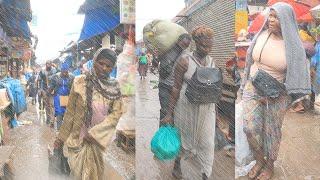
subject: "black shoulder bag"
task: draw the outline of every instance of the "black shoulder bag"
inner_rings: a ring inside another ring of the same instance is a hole
[[[286,94],[286,88],[284,84],[280,82],[265,71],[259,68],[257,72],[252,79],[252,83],[256,90],[258,94],[259,95],[263,97],[276,98],[278,97],[282,94]],[[259,63],[261,63],[261,56],[264,48],[271,35],[271,32],[268,37],[261,50],[259,58]]]
[[[222,73],[220,69],[218,68],[212,67],[213,63],[213,60],[211,60],[211,66],[209,67],[204,67],[199,63],[191,56],[193,60],[198,66],[192,77],[187,83],[188,84],[186,90],[185,94],[190,103],[199,104],[215,103],[219,102],[220,99],[222,95],[223,79]]]

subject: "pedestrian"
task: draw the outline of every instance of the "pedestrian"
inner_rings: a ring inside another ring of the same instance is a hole
[[[147,71],[148,66],[147,55],[146,57],[145,53],[141,53],[143,54],[139,57],[139,64],[138,69],[141,81],[143,79],[145,79]]]
[[[205,67],[210,68],[214,67],[214,60],[208,55],[213,45],[213,30],[206,26],[198,26],[192,32],[192,37],[195,42],[196,50],[191,53],[184,52],[177,61],[174,71],[174,84],[170,95],[169,106],[165,118],[160,121],[165,124],[173,124],[178,128],[181,135],[182,147],[182,151],[179,158],[176,159],[174,164],[173,175],[179,179],[182,175],[184,179],[207,179],[211,176],[214,156],[214,144],[216,112],[215,111],[215,103],[193,103],[189,101],[186,95],[186,90],[189,82],[196,71],[197,67]],[[189,176],[183,173],[194,173]],[[180,163],[181,158],[185,163]],[[185,164],[184,167],[180,165]]]
[[[95,53],[93,60],[93,69],[88,73],[75,78],[69,97],[69,102],[67,106],[67,110],[64,116],[64,120],[59,132],[57,140],[55,142],[56,145],[61,147],[63,143],[67,151],[65,154],[68,159],[72,178],[84,180],[100,180],[105,179],[104,170],[104,160],[103,153],[108,146],[110,142],[118,122],[123,112],[123,105],[122,98],[118,82],[114,79],[110,79],[109,75],[116,63],[117,57],[113,50],[102,48]]]
[[[68,72],[69,68],[67,63],[66,65],[65,63],[61,65],[61,72],[53,76],[51,81],[50,84],[50,91],[54,98],[54,114],[56,118],[57,130],[59,130],[61,126],[63,121],[63,117],[66,110],[66,102],[65,102],[68,98],[73,81],[74,77],[71,73]]]
[[[314,95],[314,108],[316,113],[319,114],[320,114],[320,42],[319,40],[316,44],[315,49],[315,55],[311,58],[312,76],[312,87]]]
[[[177,61],[177,60],[189,46],[191,42],[191,38],[189,34],[183,34],[181,35],[180,35],[175,45],[167,52],[158,58],[154,58],[159,62],[160,62],[159,71],[159,86],[158,84],[159,91],[159,95],[158,93],[161,108],[160,111],[160,120],[164,118],[166,116],[168,107],[170,94],[172,93],[172,89],[174,84],[174,67]],[[160,126],[162,125],[160,121]]]
[[[35,71],[33,71],[31,76],[28,80],[27,84],[29,91],[29,97],[33,98],[32,99],[32,105],[35,105],[36,103],[36,97],[37,93],[36,80],[37,76],[36,78],[37,75]]]
[[[49,90],[49,86],[52,76],[57,72],[55,68],[56,67],[53,67],[51,62],[47,61],[46,64],[45,69],[40,72],[39,75],[38,82],[37,82],[39,89],[38,95],[39,107],[41,111],[44,108],[46,112],[46,123],[52,127],[53,128],[54,127],[53,120],[53,98],[51,92],[47,91]]]
[[[260,31],[255,37],[248,50],[244,77],[242,81],[239,95],[242,96],[244,127],[244,131],[246,135],[256,163],[248,174],[249,178],[266,179],[271,179],[274,172],[274,163],[277,159],[281,140],[281,129],[285,114],[289,105],[294,103],[301,98],[311,93],[309,63],[306,58],[306,54],[299,36],[295,15],[292,7],[286,3],[279,2],[271,6],[269,15]],[[269,82],[274,82],[280,86],[270,88],[259,88],[259,82],[255,81],[259,73],[262,80],[267,78]],[[277,95],[271,97],[264,89],[279,92]]]

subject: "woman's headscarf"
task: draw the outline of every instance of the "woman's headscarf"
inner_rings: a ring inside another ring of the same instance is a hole
[[[90,127],[93,112],[92,111],[92,103],[93,89],[94,89],[100,93],[104,98],[111,100],[115,100],[120,98],[121,97],[121,93],[119,85],[117,81],[109,79],[110,78],[103,79],[99,79],[94,71],[94,67],[91,72],[86,75],[87,84],[86,85],[86,105],[88,110],[86,114],[86,118],[85,123],[86,127]],[[100,48],[95,54],[93,59],[93,63],[100,59],[107,59],[111,61],[115,66],[117,59],[117,57],[115,52],[110,49],[104,48]]]
[[[114,65],[115,65],[117,61],[117,57],[116,53],[112,50],[108,48],[102,48],[98,49],[94,55],[93,60],[93,62],[97,62],[95,61],[103,58],[110,60]]]
[[[299,36],[298,32],[298,28],[296,18],[292,7],[286,3],[279,2],[273,5],[270,9],[275,10],[279,19],[283,39],[285,43],[285,50],[287,65],[286,76],[285,83],[288,94],[295,98],[293,99],[299,98],[296,96],[300,96],[306,95],[311,93],[311,85],[309,63],[307,60],[304,48]],[[245,76],[242,82],[241,89],[243,90],[245,84],[249,77],[250,73],[250,68],[253,63],[252,55],[253,49],[260,34],[264,31],[267,24],[268,18],[266,18],[263,28],[259,31],[253,40],[252,43],[247,52],[246,65],[245,72]]]

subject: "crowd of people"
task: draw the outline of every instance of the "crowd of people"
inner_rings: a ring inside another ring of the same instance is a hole
[[[50,61],[46,62],[45,67],[39,71],[34,69],[27,78],[26,93],[31,99],[31,105],[39,104],[40,113],[45,113],[46,124],[57,132],[57,136],[53,145],[54,149],[53,154],[49,154],[49,171],[51,172],[67,174],[76,179],[82,179],[99,180],[104,178],[104,162],[103,153],[109,144],[114,133],[117,124],[123,112],[123,108],[122,97],[119,84],[112,73],[115,70],[117,62],[117,54],[114,50],[106,48],[100,48],[95,53],[91,63],[91,67],[85,67],[83,62],[79,68],[80,72],[74,76],[68,63],[64,62],[59,67]],[[68,153],[63,153],[63,147],[68,149]],[[57,158],[50,158],[52,156],[57,156]]]

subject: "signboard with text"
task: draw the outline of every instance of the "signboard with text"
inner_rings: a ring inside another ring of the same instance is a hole
[[[120,23],[123,24],[135,24],[135,0],[120,0]]]

